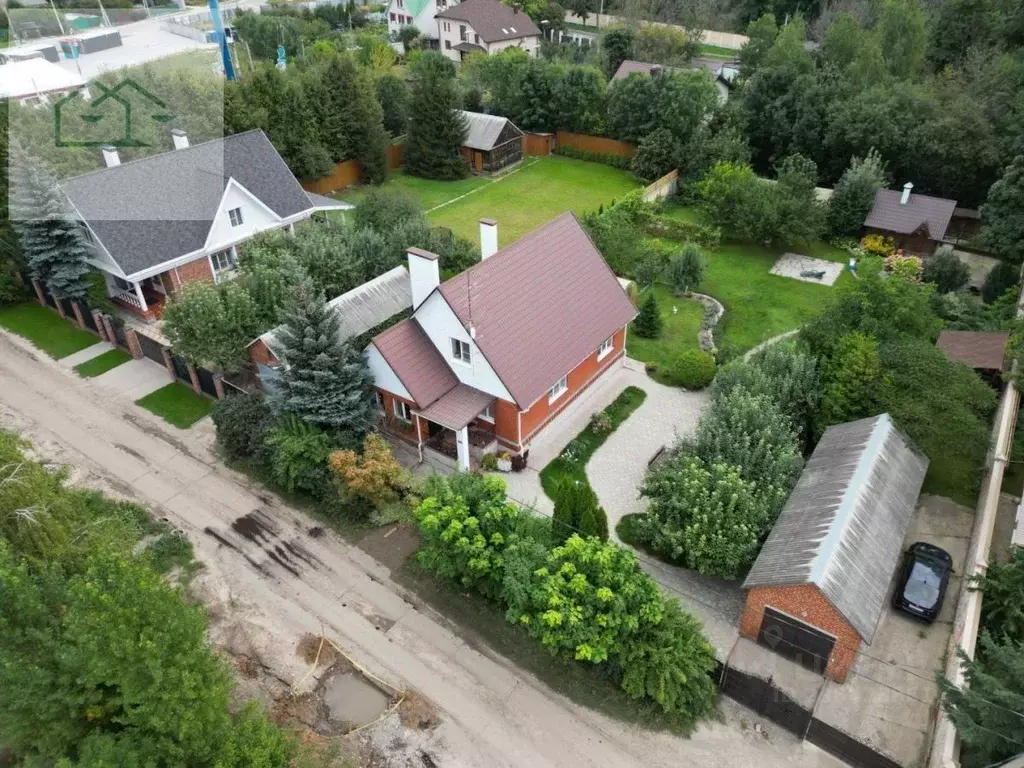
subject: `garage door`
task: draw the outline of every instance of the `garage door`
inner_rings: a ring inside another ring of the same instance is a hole
[[[799,620],[768,607],[765,611],[757,642],[813,671],[823,674],[835,642],[835,638]]]

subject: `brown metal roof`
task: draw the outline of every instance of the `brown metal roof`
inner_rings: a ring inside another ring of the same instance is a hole
[[[439,290],[464,325],[475,327],[475,343],[521,408],[527,408],[560,379],[598,349],[601,343],[632,320],[637,311],[587,233],[569,211],[441,285]]]
[[[884,190],[877,191],[873,207],[864,223],[865,226],[902,234],[913,234],[923,227],[931,240],[943,240],[956,206],[956,201],[912,193],[906,204],[900,204],[902,190]]]
[[[490,43],[507,40],[540,35],[540,30],[529,16],[498,0],[464,0],[437,14],[436,18],[468,22],[483,41]]]
[[[966,331],[944,330],[940,334],[936,346],[944,352],[951,360],[962,363],[973,369],[996,370],[1004,370],[1006,348],[1010,335],[1009,331]]]
[[[408,318],[377,335],[372,342],[410,393],[419,408],[425,408],[459,384],[458,379],[414,318]]]
[[[486,409],[489,404],[495,400],[493,396],[461,383],[439,398],[428,408],[421,411],[420,415],[432,422],[456,431],[462,429]]]

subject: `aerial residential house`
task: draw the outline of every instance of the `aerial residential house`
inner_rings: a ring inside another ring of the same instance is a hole
[[[896,427],[888,413],[828,428],[808,461],[799,480],[743,584],[747,593],[740,634],[839,683],[844,682],[863,642],[870,645],[889,602],[890,588],[929,462]]]
[[[191,146],[184,132],[173,131],[176,150],[122,164],[116,149],[107,146],[102,150],[108,168],[62,181],[62,188],[96,249],[91,262],[106,278],[109,297],[118,305],[148,320],[160,319],[164,302],[185,284],[197,281],[219,282],[235,275],[239,245],[259,234],[278,229],[293,231],[294,225],[322,211],[348,209],[351,205],[305,192],[264,133],[258,129]]]
[[[458,62],[474,52],[495,53],[510,47],[520,47],[534,57],[539,52],[541,31],[526,14],[498,0],[465,0],[436,14],[438,36],[442,52],[453,61]]]
[[[461,152],[475,173],[494,173],[522,160],[523,154],[523,132],[507,118],[479,113],[462,111],[468,128],[466,140],[461,148]]]
[[[434,41],[435,48],[438,37],[438,27],[434,19],[439,12],[446,9],[459,0],[390,0],[386,12],[388,31],[392,36],[396,35],[399,29],[404,26],[413,26],[424,36]]]
[[[481,219],[482,262],[441,284],[437,255],[413,247],[408,253],[413,315],[373,338],[367,349],[368,362],[375,381],[375,403],[387,431],[417,447],[421,453],[439,454],[466,471],[485,453],[503,451],[522,456],[536,437],[590,386],[622,364],[627,326],[637,312],[622,286],[571,211],[504,248],[497,249],[497,223]]]
[[[728,100],[733,81],[738,71],[734,63],[715,59],[699,58],[693,58],[690,62],[690,68],[673,67],[647,63],[633,60],[624,60],[616,71],[612,78],[611,82],[622,80],[635,73],[656,77],[666,73],[670,74],[687,71],[705,71],[715,85],[718,92],[719,102],[723,104]]]
[[[913,193],[913,184],[908,182],[901,191],[882,189],[877,192],[872,209],[863,224],[868,233],[880,234],[892,238],[898,247],[915,254],[931,254],[944,239],[957,206],[956,201]]]

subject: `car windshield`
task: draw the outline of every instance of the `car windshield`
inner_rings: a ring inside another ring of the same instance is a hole
[[[941,579],[941,571],[940,566],[920,560],[915,560],[904,590],[904,596],[907,601],[924,608],[931,608],[938,602]]]

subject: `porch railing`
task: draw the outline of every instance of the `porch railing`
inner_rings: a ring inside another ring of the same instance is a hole
[[[142,311],[142,305],[138,297],[134,291],[116,291],[111,298],[120,301],[136,308]]]

